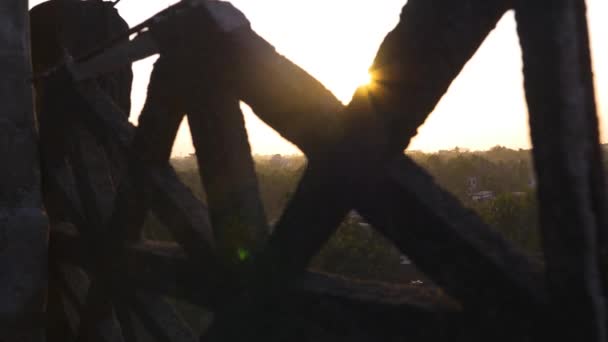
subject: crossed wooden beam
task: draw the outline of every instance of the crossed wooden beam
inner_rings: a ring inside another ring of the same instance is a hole
[[[236,307],[278,301],[302,273],[311,258],[334,231],[349,210],[355,209],[400,248],[419,268],[476,317],[495,329],[501,338],[565,338],[589,341],[605,341],[606,203],[583,0],[538,1],[474,0],[410,0],[402,11],[400,23],[383,41],[371,70],[374,84],[358,89],[351,103],[344,107],[325,87],[297,66],[275,52],[274,48],[251,30],[245,17],[228,3],[184,1],[169,17],[157,17],[156,24],[133,40],[69,68],[78,92],[92,107],[85,121],[107,143],[126,153],[116,156],[115,164],[130,165],[116,193],[110,228],[136,238],[147,209],[152,209],[172,230],[185,255],[209,275],[219,272],[235,282],[233,265],[218,264],[216,254],[232,256],[235,248],[224,234],[230,228],[229,213],[240,212],[254,234],[240,241],[255,252],[244,294],[236,304],[225,304],[225,298],[207,304],[218,309],[214,325],[203,340],[241,339],[247,330],[234,329]],[[470,210],[465,208],[402,152],[451,83],[504,13],[515,7],[524,61],[525,83],[541,204],[544,269],[491,229]],[[245,101],[260,118],[306,153],[309,163],[297,190],[265,245],[259,246],[268,233],[238,102]],[[112,103],[87,80],[99,73],[158,52],[162,54],[151,80],[148,100],[134,134]],[[166,162],[183,112],[187,113],[207,194],[207,210],[180,184]],[[162,97],[172,76],[184,84],[176,92],[188,92],[178,101]],[[226,282],[210,282],[208,289],[219,292]],[[80,197],[95,198],[95,190]],[[75,241],[65,238],[65,244],[73,247]],[[253,312],[239,308],[241,315]]]

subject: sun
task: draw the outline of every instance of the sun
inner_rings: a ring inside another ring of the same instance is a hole
[[[343,104],[348,104],[351,100],[357,88],[364,86],[370,86],[373,82],[372,76],[368,71],[368,66],[361,63],[363,65],[349,65],[332,68],[326,68],[317,73],[321,82],[327,86],[329,90],[333,92]]]
[[[361,74],[361,77],[359,82],[359,86],[368,86],[372,84],[373,78],[371,73],[370,72],[366,72]]]

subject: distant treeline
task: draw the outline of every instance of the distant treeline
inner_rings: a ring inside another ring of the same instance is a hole
[[[528,192],[535,184],[531,153],[527,150],[514,150],[500,146],[496,146],[487,151],[479,151],[471,152],[457,148],[451,150],[441,151],[435,153],[407,152],[409,156],[433,175],[438,184],[458,197],[463,203],[468,204],[471,200],[471,192],[484,191],[490,191],[497,195],[505,193],[522,192]]]
[[[538,257],[540,249],[535,181],[531,151],[521,149],[517,150],[497,146],[487,151],[470,151],[457,148],[433,153],[410,151],[405,152],[433,176],[439,185],[453,194],[466,206],[474,210],[494,229],[513,241],[530,254]],[[332,272],[337,272],[353,276],[395,281],[408,280],[410,276],[404,269],[400,252],[357,215],[353,212],[345,220],[336,234],[313,261],[311,266]],[[256,167],[262,199],[269,221],[274,224],[291,197],[306,166],[306,159],[302,156],[274,156],[255,156]],[[204,201],[204,194],[194,156],[172,159],[173,164],[182,180]],[[164,238],[168,236],[153,217],[149,222],[148,234],[155,238]],[[604,167],[608,170],[608,145],[604,145]],[[484,194],[483,199],[477,194]]]

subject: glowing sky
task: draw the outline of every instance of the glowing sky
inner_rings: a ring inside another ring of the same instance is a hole
[[[354,89],[366,79],[367,71],[384,36],[396,25],[400,11],[406,0],[235,0],[231,2],[247,15],[256,31],[276,47],[278,51],[302,67],[323,83],[345,103],[349,101]],[[513,12],[505,15],[474,57],[455,81],[421,129],[409,148],[430,151],[452,148],[456,146],[474,149],[486,149],[498,144],[514,148],[529,148],[526,107],[522,85],[521,60]],[[587,0],[590,31],[592,43],[597,96],[604,141],[608,140],[608,25],[608,0]],[[253,152],[260,154],[283,153],[298,153],[296,149],[255,117],[248,108],[243,106]],[[123,0],[117,7],[131,27],[178,0]],[[145,93],[154,57],[134,64],[133,108],[130,119],[135,123],[145,100]],[[187,127],[184,122],[173,150],[173,155],[185,155],[193,151]],[[34,0],[32,6],[44,1]]]

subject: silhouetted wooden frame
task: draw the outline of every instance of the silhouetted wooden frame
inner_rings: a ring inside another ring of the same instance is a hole
[[[465,312],[428,304],[421,312],[416,304],[401,304],[398,313],[441,313],[441,317],[455,317],[460,323],[478,319],[484,327],[476,337],[510,340],[560,338],[605,341],[605,279],[600,276],[605,259],[606,203],[583,0],[540,1],[536,2],[497,0],[409,0],[395,29],[386,37],[371,68],[375,83],[358,90],[349,106],[344,106],[316,80],[278,53],[247,26],[224,35],[203,10],[196,14],[210,38],[192,47],[191,56],[178,54],[182,69],[197,68],[189,82],[208,97],[197,99],[195,93],[186,97],[187,107],[175,108],[157,96],[148,97],[141,125],[135,130],[91,81],[75,82],[77,92],[93,109],[83,117],[86,125],[106,146],[117,146],[114,164],[126,166],[106,231],[114,232],[96,241],[102,246],[112,245],[122,259],[161,266],[152,272],[130,264],[102,282],[113,287],[122,279],[125,289],[108,294],[116,299],[143,289],[157,294],[185,294],[184,299],[216,309],[214,324],[202,340],[223,341],[248,333],[263,333],[251,327],[234,328],[239,315],[255,313],[261,303],[276,305],[281,299],[304,306],[291,291],[312,257],[335,230],[348,211],[355,208],[378,230],[391,239],[417,266],[463,306]],[[515,5],[522,46],[535,164],[539,180],[545,269],[522,253],[436,184],[430,176],[401,152],[455,78],[505,12]],[[224,207],[246,209],[248,223],[264,235],[265,223],[236,99],[247,102],[261,119],[302,149],[310,162],[297,190],[263,249],[257,253],[245,284],[220,258],[215,241],[221,234]],[[222,200],[219,189],[209,200],[213,210],[208,212],[177,179],[167,161],[179,120],[187,112],[205,184],[227,190],[242,181],[232,198]],[[112,239],[130,228],[125,240],[137,241],[139,225],[148,207],[168,226],[182,248],[142,244],[126,248]],[[176,318],[172,314],[161,320],[163,302],[148,296],[127,304],[144,317],[146,328],[163,340],[170,340],[185,330],[181,323],[163,324]],[[87,252],[78,248],[87,237],[54,230],[53,256],[72,263]],[[115,259],[98,256],[92,264],[75,262],[93,273],[108,274]],[[231,145],[232,159],[212,147],[216,138]],[[176,49],[172,42],[158,41],[162,59]],[[68,204],[73,212],[91,212],[84,193],[81,204]],[[209,79],[218,84],[219,102],[208,85]],[[73,223],[98,231],[90,219]],[[221,165],[235,171],[221,181]],[[58,177],[57,185],[69,200],[69,193]],[[202,63],[199,57],[208,55],[211,41],[215,52]],[[97,182],[93,179],[80,181],[79,189]],[[390,306],[378,304],[379,312],[392,313]],[[432,318],[430,324],[448,323],[449,319]],[[133,203],[134,212],[125,212],[124,204]],[[576,312],[575,320],[558,312]],[[212,135],[213,127],[222,127],[217,136]],[[122,312],[123,324],[130,325]]]

